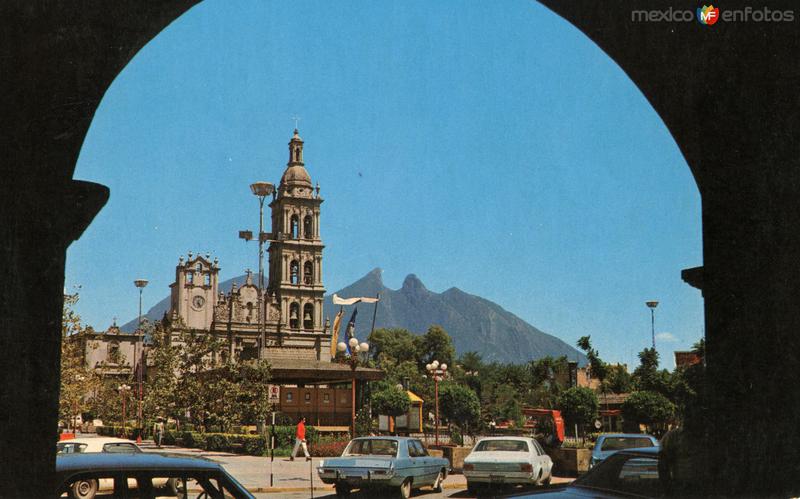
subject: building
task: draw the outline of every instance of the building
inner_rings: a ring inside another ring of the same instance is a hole
[[[285,170],[269,204],[271,228],[264,236],[268,242],[267,282],[261,291],[249,271],[244,283],[225,294],[218,289],[220,267],[218,259],[189,253],[187,258],[180,257],[175,270],[175,280],[171,287],[170,309],[167,316],[175,342],[184,329],[201,330],[228,340],[229,350],[226,354],[241,360],[264,359],[270,363],[273,381],[282,386],[279,410],[293,418],[303,414],[314,425],[344,426],[350,423],[352,404],[350,382],[382,379],[381,370],[359,368],[354,371],[348,365],[331,361],[331,327],[323,317],[323,301],[325,290],[322,278],[323,244],[320,233],[321,198],[319,185],[314,186],[303,159],[303,142],[296,128],[289,142],[289,157]],[[263,310],[263,321],[259,320],[259,310]]]

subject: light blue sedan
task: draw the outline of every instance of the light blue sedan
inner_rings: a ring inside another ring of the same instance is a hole
[[[327,484],[334,484],[337,496],[342,497],[349,495],[350,491],[355,488],[361,489],[375,487],[397,487],[402,498],[406,499],[411,496],[412,490],[425,486],[430,486],[439,493],[449,470],[449,461],[443,458],[430,456],[420,440],[413,437],[386,437],[367,437],[353,439],[344,451],[341,457],[325,459],[319,463],[318,472],[322,481]]]

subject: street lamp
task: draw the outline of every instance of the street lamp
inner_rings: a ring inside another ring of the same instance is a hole
[[[134,369],[137,369],[136,376],[138,387],[138,398],[137,421],[140,428],[143,426],[142,419],[142,389],[143,367],[143,342],[142,340],[141,351],[137,353],[139,343],[142,339],[142,296],[144,287],[148,285],[148,280],[144,279],[135,279],[134,284],[139,290],[139,308],[137,336],[134,346]]]
[[[73,429],[73,433],[76,433],[76,428],[78,407],[80,398],[83,396],[79,394],[79,398],[73,399],[73,404],[72,411],[73,413],[72,418],[73,426],[72,424]],[[78,381],[79,391],[81,387],[80,383],[85,379],[83,375],[77,374],[73,377],[77,383]]]
[[[258,304],[259,312],[258,323],[260,347],[258,356],[260,360],[263,355],[262,351],[266,343],[264,327],[264,321],[265,315],[264,310],[266,301],[263,296],[264,281],[263,264],[263,243],[269,239],[270,234],[263,231],[263,211],[264,201],[267,196],[274,193],[274,184],[267,182],[259,181],[250,185],[250,189],[253,195],[257,196],[259,203],[259,228],[258,237],[259,271],[258,294]],[[253,237],[252,231],[239,231],[239,237],[247,241],[251,240]]]
[[[438,389],[438,383],[445,377],[448,366],[445,362],[440,364],[438,360],[433,360],[432,362],[426,365],[426,369],[434,380],[435,384],[435,445],[439,446],[439,412]]]
[[[349,345],[351,352],[346,362],[350,365],[352,372],[351,395],[351,437],[355,439],[356,405],[356,381],[355,372],[359,362],[359,354],[363,353],[365,358],[370,348],[368,343],[364,342],[359,342],[357,338],[351,337],[346,345],[343,341],[337,344],[337,351],[344,353],[347,349]],[[365,359],[361,362],[367,361]]]
[[[123,433],[126,433],[126,429],[125,431],[127,417],[126,408],[126,403],[128,394],[131,388],[128,384],[123,384],[119,385],[117,389],[121,397],[122,401],[122,413]]]
[[[651,314],[651,324],[652,344],[652,348],[655,349],[656,347],[655,341],[654,324],[654,311],[660,302],[656,301],[647,301],[646,304],[647,307],[650,308]]]

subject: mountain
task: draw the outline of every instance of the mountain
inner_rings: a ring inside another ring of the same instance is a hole
[[[453,287],[441,293],[431,292],[413,273],[407,276],[399,290],[392,290],[383,285],[380,269],[375,269],[357,281],[335,293],[344,298],[360,296],[373,297],[380,293],[375,324],[377,328],[404,328],[416,334],[423,334],[433,323],[442,326],[451,336],[458,354],[475,350],[487,361],[522,363],[547,356],[557,357],[563,355],[572,360],[577,359],[582,366],[587,360],[582,353],[565,342],[532,326],[493,302]],[[373,304],[358,304],[359,311],[356,323],[356,336],[364,340],[369,333],[375,308]],[[160,320],[169,307],[169,296],[159,302],[147,312],[146,317],[151,320]],[[324,303],[324,315],[332,320],[339,307],[332,304],[332,295],[326,295]],[[244,283],[245,275],[222,282],[220,287],[225,293],[229,291],[233,282]],[[343,332],[354,306],[347,306],[345,312]],[[136,319],[122,326],[123,331],[134,330]]]

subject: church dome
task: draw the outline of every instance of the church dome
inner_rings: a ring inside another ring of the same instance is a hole
[[[311,188],[312,186],[311,178],[305,168],[299,164],[294,164],[294,165],[287,167],[281,179],[281,184],[284,186],[302,186]]]

